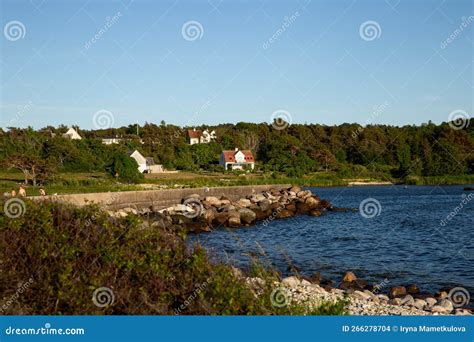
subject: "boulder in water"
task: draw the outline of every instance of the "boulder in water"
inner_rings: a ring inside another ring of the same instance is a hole
[[[352,272],[348,271],[350,272],[346,272],[343,277],[342,281],[351,282],[356,281],[354,280],[358,280],[357,279],[356,275]]]

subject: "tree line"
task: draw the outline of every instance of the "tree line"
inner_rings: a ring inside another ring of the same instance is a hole
[[[130,125],[125,127],[96,130],[78,130],[83,140],[71,140],[62,136],[68,127],[46,127],[39,130],[14,128],[0,129],[0,163],[4,168],[22,170],[26,181],[31,183],[44,182],[53,174],[59,172],[79,172],[106,171],[116,174],[117,164],[130,165],[130,161],[123,159],[127,151],[138,149],[145,157],[153,157],[156,163],[163,164],[165,168],[192,171],[202,170],[213,171],[224,171],[218,164],[221,151],[237,148],[252,150],[257,160],[256,171],[279,172],[292,176],[301,176],[310,172],[329,171],[348,176],[355,175],[364,170],[387,173],[394,177],[462,175],[474,174],[474,129],[472,124],[462,129],[454,129],[447,123],[436,125],[431,122],[420,126],[409,126],[369,125],[365,127],[355,124],[345,124],[330,126],[315,124],[294,124],[279,130],[266,123],[252,123],[222,124],[215,126],[200,126],[195,129],[211,128],[216,131],[217,139],[209,144],[188,145],[187,128],[171,125],[162,121],[159,125],[147,122],[144,126]],[[121,144],[104,145],[100,139],[106,137],[122,137]]]

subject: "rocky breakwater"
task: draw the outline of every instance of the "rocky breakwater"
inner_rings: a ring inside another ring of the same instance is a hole
[[[183,228],[192,232],[207,232],[219,227],[237,228],[254,224],[259,221],[267,225],[271,220],[289,218],[299,214],[304,214],[317,217],[323,214],[326,210],[339,211],[343,209],[333,207],[330,202],[321,199],[309,190],[304,190],[297,186],[293,186],[287,189],[278,190],[274,189],[250,194],[245,197],[233,201],[225,196],[209,196],[201,198],[200,194],[192,194],[183,198],[179,204],[163,209],[152,207],[139,210],[127,207],[112,214],[116,216],[125,216],[131,213],[137,214],[147,217],[153,225],[166,227]]]
[[[472,315],[472,308],[468,308],[469,295],[463,288],[442,289],[435,294],[423,293],[414,284],[407,286],[395,286],[385,289],[387,284],[369,284],[362,279],[357,278],[353,272],[346,272],[337,288],[332,286],[332,281],[322,281],[319,274],[309,278],[294,276],[285,278],[274,284],[275,289],[272,293],[271,301],[279,301],[274,305],[289,305],[293,303],[306,304],[310,309],[316,307],[324,301],[334,301],[346,299],[348,303],[345,308],[349,314],[354,315]],[[257,290],[265,280],[259,278],[246,278],[247,284]]]
[[[266,225],[270,220],[289,218],[299,214],[307,214],[313,216],[319,216],[326,210],[330,210],[334,207],[327,201],[321,199],[309,190],[302,190],[298,185],[280,191],[272,189],[258,193],[250,194],[233,202],[225,196],[218,197],[212,196],[201,198],[197,195],[190,195],[184,198],[181,205],[174,206],[160,211],[163,215],[168,215],[174,223],[183,225],[191,231],[197,232],[208,231],[220,227],[236,228],[251,225],[260,220]]]

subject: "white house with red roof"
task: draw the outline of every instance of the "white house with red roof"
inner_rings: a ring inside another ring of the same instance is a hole
[[[235,150],[227,150],[222,151],[219,163],[227,170],[229,169],[234,170],[241,170],[251,168],[249,169],[253,170],[255,165],[255,160],[253,155],[250,150],[240,150],[236,147]]]

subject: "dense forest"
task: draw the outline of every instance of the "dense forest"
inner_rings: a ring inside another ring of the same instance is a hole
[[[256,172],[280,172],[296,178],[311,172],[333,171],[343,176],[354,176],[366,170],[390,174],[394,178],[403,179],[410,176],[437,176],[474,174],[474,127],[472,123],[463,129],[454,129],[447,123],[437,125],[430,123],[419,126],[402,126],[370,125],[365,127],[355,124],[345,124],[334,126],[293,124],[281,130],[265,123],[257,124],[251,123],[223,124],[211,127],[205,126],[195,127],[199,129],[211,128],[216,131],[217,139],[209,144],[188,145],[187,129],[162,122],[158,125],[149,123],[139,127],[135,125],[104,130],[78,130],[83,140],[71,140],[61,137],[68,127],[47,127],[40,130],[11,128],[0,130],[0,164],[3,168],[21,170],[35,181],[44,181],[52,174],[59,172],[73,172],[108,171],[118,159],[122,161],[127,150],[137,149],[145,156],[154,158],[156,163],[164,164],[166,169],[223,171],[218,164],[219,156],[223,149],[251,149],[257,158]],[[120,136],[124,141],[116,145],[103,145],[100,138]]]

